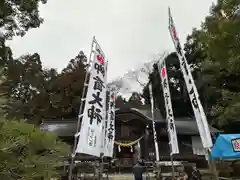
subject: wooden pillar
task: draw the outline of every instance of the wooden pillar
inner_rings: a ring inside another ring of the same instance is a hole
[[[142,154],[141,156],[142,152],[141,148],[142,146],[142,142],[141,144],[142,140],[142,139],[137,143],[138,155],[138,159],[141,159]]]
[[[117,151],[117,146],[118,145],[114,144],[113,155],[113,159],[116,159]]]
[[[148,142],[149,138],[148,139],[149,135],[148,125],[146,125],[145,129],[144,144],[145,145],[144,150],[144,159],[147,160],[149,159]]]

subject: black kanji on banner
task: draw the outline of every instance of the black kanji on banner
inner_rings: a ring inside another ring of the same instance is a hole
[[[88,102],[90,104],[96,104],[96,103],[101,107],[103,107],[102,103],[100,102],[102,102],[102,98],[100,96],[100,92],[99,91],[97,92],[95,93],[97,94],[93,93],[92,96],[94,99]]]
[[[177,43],[176,48],[179,55],[182,56],[181,46],[179,41],[177,39]]]
[[[168,119],[169,119],[168,123],[169,121],[169,126],[172,131],[174,128],[174,122],[172,116],[169,116]]]
[[[102,119],[102,117],[100,113],[101,113],[101,109],[97,108],[93,105],[88,109],[87,114],[90,119],[90,125],[92,125],[94,119],[98,120],[97,121],[97,124],[101,123]]]
[[[114,114],[113,110],[111,110],[110,115],[110,122],[108,130],[108,137],[109,139],[113,139],[113,135],[114,127],[113,123],[114,119]]]
[[[195,94],[194,95],[194,96],[192,100],[191,101],[194,107],[194,108],[198,109],[198,105],[197,100]]]
[[[189,75],[189,71],[188,71],[186,62],[185,61],[184,56],[181,61],[181,63],[183,67],[186,74]]]
[[[94,147],[96,147],[97,143],[97,138],[98,137],[94,136]]]
[[[168,115],[171,117],[173,117],[173,115],[170,108],[168,108]]]
[[[169,126],[171,130],[174,130],[174,125],[172,121],[170,124],[169,122]]]
[[[198,109],[198,104],[195,93],[194,94],[194,90],[193,87],[192,87],[189,93],[191,96],[193,93],[193,99],[192,97],[191,101],[195,109]]]
[[[166,90],[167,86],[167,81],[166,77],[163,81],[163,86]]]
[[[189,84],[193,84],[192,83],[191,79],[188,80]]]
[[[89,146],[93,146],[93,142],[94,134],[93,136],[94,132],[92,129],[88,129],[88,136],[87,134],[88,140],[88,144]]]
[[[94,67],[97,71],[97,74],[101,73],[103,76],[104,78],[105,74],[105,70],[103,65],[96,63],[95,62]]]
[[[165,93],[166,104],[168,105],[169,103],[169,99],[170,95],[169,97],[168,93]]]
[[[112,110],[110,113],[110,118],[112,122],[114,119],[114,112]]]
[[[93,89],[95,90],[99,90],[101,93],[104,87],[105,89],[104,83],[99,76],[97,76],[93,78],[95,80]]]
[[[108,128],[108,137],[109,139],[113,139],[113,131],[114,129],[113,124],[111,119],[109,130]]]
[[[114,106],[114,102],[112,100],[110,103],[110,108],[113,108]]]

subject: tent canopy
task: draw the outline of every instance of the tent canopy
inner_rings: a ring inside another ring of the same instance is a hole
[[[236,159],[240,159],[240,134],[220,134],[217,138],[215,143],[212,149],[211,158],[216,159],[229,160]]]

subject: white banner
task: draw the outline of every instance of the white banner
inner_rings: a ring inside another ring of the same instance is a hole
[[[174,23],[171,15],[170,8],[169,9],[169,30],[175,47],[177,52],[178,57],[180,62],[180,66],[184,77],[187,88],[191,103],[194,113],[198,127],[200,135],[203,145],[203,147],[207,148],[211,148],[213,144],[212,141],[210,132],[207,120],[202,105],[200,101],[198,92],[193,79],[191,72],[182,48],[181,47]]]
[[[104,142],[105,147],[105,151],[104,156],[109,157],[113,157],[114,144],[115,136],[115,100],[116,96],[114,91],[112,90],[110,90],[109,97],[107,121],[107,126],[105,133],[106,133],[105,144]]]
[[[165,59],[164,59],[158,63],[158,67],[159,73],[161,80],[163,92],[164,100],[165,104],[166,118],[168,126],[167,130],[168,132],[170,148],[170,153],[171,155],[180,153],[179,152],[178,141],[177,137],[176,128],[175,124],[173,111],[172,107],[171,96],[169,86],[167,71],[165,61]]]
[[[102,148],[101,152],[103,156],[105,153],[105,148],[107,136],[107,132],[108,120],[107,115],[108,117],[107,108],[107,104],[108,106],[107,99],[106,97],[105,105],[104,117],[103,120],[104,118],[102,129],[102,139],[101,137],[102,141],[101,148]],[[107,83],[107,75],[105,75],[105,80]],[[106,71],[107,73],[108,64],[106,64]],[[107,90],[106,92],[106,96],[107,96]],[[107,61],[106,63],[108,63]]]
[[[77,147],[75,153],[82,153],[99,157],[102,149],[102,134],[103,122],[105,118],[106,104],[106,77],[105,79],[106,73],[106,67],[105,58],[104,54],[98,44],[94,41],[95,49],[93,52],[93,63],[90,72],[89,82],[88,87],[83,114],[81,127],[80,132],[80,138],[79,136]]]

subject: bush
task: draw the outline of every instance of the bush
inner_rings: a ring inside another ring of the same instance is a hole
[[[5,121],[2,117],[0,120],[0,177],[1,180],[20,180],[18,179],[27,180],[48,180],[53,177],[57,177],[57,173],[55,168],[57,164],[61,162],[61,157],[67,156],[69,153],[69,146],[57,139],[57,136],[51,133],[42,132],[39,128],[33,125],[27,124],[23,122],[9,121]]]

